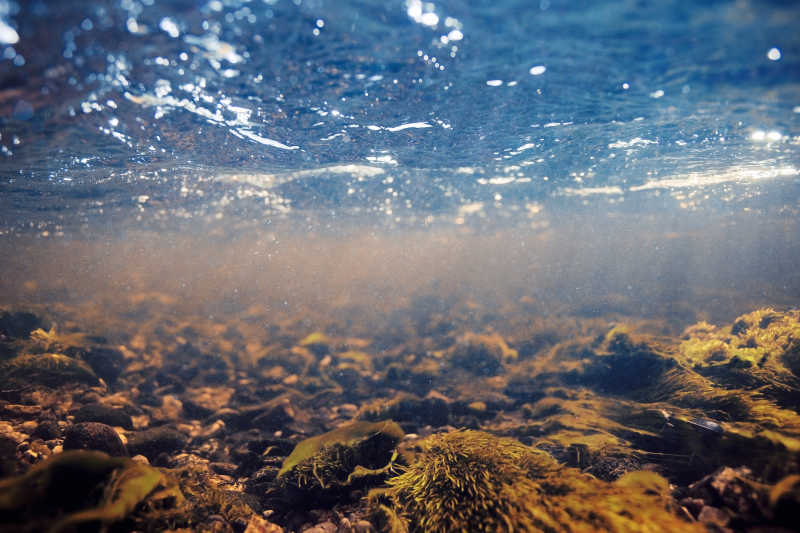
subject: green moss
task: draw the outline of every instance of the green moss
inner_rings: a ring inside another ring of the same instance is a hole
[[[386,472],[393,464],[396,455],[395,448],[405,434],[394,421],[387,420],[379,422],[356,422],[348,424],[326,433],[301,441],[284,462],[278,474],[278,481],[284,486],[325,489],[334,486],[346,486],[361,478]]]
[[[613,484],[603,482],[572,469],[560,466],[547,454],[509,438],[502,438],[478,431],[458,431],[453,433],[433,435],[421,441],[416,459],[397,476],[389,480],[386,488],[373,490],[369,497],[372,508],[384,531],[400,532],[475,531],[509,532],[514,531],[564,532],[573,531],[653,532],[672,531],[703,531],[702,527],[684,522],[668,511],[669,494],[667,481],[652,472],[629,474]]]

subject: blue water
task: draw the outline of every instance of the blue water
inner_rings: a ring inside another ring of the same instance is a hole
[[[158,219],[170,220],[222,214],[248,218],[284,216],[291,212],[361,213],[378,220],[462,220],[492,212],[514,219],[569,198],[583,204],[641,205],[653,198],[679,209],[744,207],[770,191],[768,203],[791,208],[797,204],[800,152],[800,5],[790,1],[542,1],[530,2],[257,0],[166,1],[130,0],[79,2],[1,0],[0,5],[0,225],[5,233],[34,226],[102,225],[114,214],[124,220]]]

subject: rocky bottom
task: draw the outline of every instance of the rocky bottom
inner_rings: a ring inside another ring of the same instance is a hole
[[[168,303],[151,294],[131,303],[125,314],[102,315],[87,308],[5,309],[0,321],[0,531],[216,531],[220,532],[519,531],[793,531],[800,495],[800,311],[758,309],[726,325],[697,322],[677,333],[669,323],[625,317],[589,318],[532,312],[530,302],[514,302],[499,310],[485,311],[473,302],[418,302],[386,319],[343,313],[335,319],[279,318],[256,306],[227,319],[167,313]]]

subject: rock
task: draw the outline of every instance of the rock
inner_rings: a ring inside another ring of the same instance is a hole
[[[98,346],[90,348],[82,354],[82,358],[88,363],[97,375],[109,383],[114,383],[122,372],[125,364],[125,360],[122,352],[114,348]]]
[[[281,429],[294,420],[295,416],[295,412],[291,405],[287,402],[282,401],[269,405],[251,419],[251,426],[266,431],[271,432],[276,431]]]
[[[183,449],[187,442],[187,437],[182,433],[168,427],[163,426],[145,430],[129,436],[128,444],[128,448],[133,455],[141,454],[149,458],[151,461],[161,453],[171,453]]]
[[[277,525],[272,523],[257,515],[251,516],[244,533],[283,533],[284,529]]]
[[[698,521],[705,524],[722,527],[726,527],[730,521],[730,516],[724,511],[718,508],[709,506],[703,506],[698,516]]]
[[[4,434],[0,434],[0,477],[6,477],[12,475],[17,474],[19,469],[19,464],[17,458],[17,453],[18,442],[10,436]]]
[[[96,422],[82,422],[68,427],[65,432],[65,438],[63,446],[64,450],[90,450],[101,451],[113,456],[127,456],[128,454],[125,447],[116,431],[108,425]]]
[[[364,520],[358,520],[353,523],[353,528],[355,533],[374,533],[375,529],[372,524],[368,521]]]
[[[232,476],[237,470],[237,465],[232,463],[218,462],[209,462],[209,468],[216,473],[219,474]]]
[[[61,437],[61,431],[57,423],[52,420],[47,420],[38,424],[31,434],[32,437],[36,438],[40,438],[45,441],[55,439]]]
[[[133,430],[133,422],[131,416],[120,409],[107,406],[97,403],[93,403],[81,407],[75,414],[75,422],[98,422],[112,426],[117,426],[129,430]]]
[[[43,385],[51,387],[57,387],[64,384],[77,382],[91,384],[98,384],[98,378],[87,364],[79,360],[57,353],[46,353],[44,354],[21,354],[0,364],[0,386],[11,388],[22,385]]]
[[[183,400],[182,405],[183,413],[188,419],[201,420],[210,416],[215,412],[211,409],[209,409],[188,398]]]
[[[335,533],[338,529],[336,525],[329,521],[324,521],[310,528],[303,530],[303,533]]]

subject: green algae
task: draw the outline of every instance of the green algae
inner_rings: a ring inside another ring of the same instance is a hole
[[[681,520],[669,510],[671,504],[667,481],[653,472],[639,472],[625,475],[616,483],[607,483],[560,465],[548,454],[509,438],[496,437],[485,432],[466,430],[432,436],[421,441],[415,459],[396,476],[388,480],[387,487],[371,491],[369,497],[371,508],[384,531],[399,532],[490,531],[494,532],[529,531],[565,532],[572,531],[637,531],[641,532],[702,531],[702,527]]]
[[[358,479],[368,476],[382,474],[391,468],[396,458],[396,446],[404,436],[402,429],[393,421],[386,420],[379,422],[353,422],[323,434],[306,439],[297,444],[293,451],[285,460],[277,476],[279,482],[286,486],[293,486],[298,488],[311,487],[326,489],[332,486],[346,486]]]

